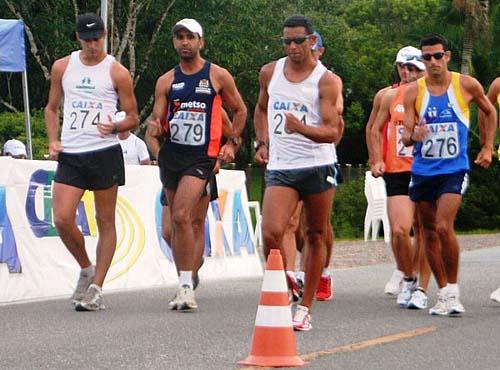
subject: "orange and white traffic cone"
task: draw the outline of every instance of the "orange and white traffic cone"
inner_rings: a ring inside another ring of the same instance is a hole
[[[306,363],[298,356],[297,351],[294,331],[293,331],[291,307],[289,305],[288,289],[281,255],[279,249],[272,249],[269,254],[263,282],[261,292],[260,300],[257,312],[252,342],[252,347],[250,355],[238,364],[273,367],[295,367],[302,366]]]

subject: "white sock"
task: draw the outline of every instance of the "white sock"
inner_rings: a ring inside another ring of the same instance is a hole
[[[458,284],[454,283],[456,284],[448,284],[446,288],[447,288],[447,292],[458,296],[459,293]]]
[[[446,294],[447,292],[447,286],[443,286],[445,287],[439,289],[439,293],[442,295]]]
[[[296,279],[301,280],[303,283],[305,279],[305,272],[303,271],[299,271],[295,273],[295,275]]]
[[[328,277],[330,276],[330,272],[328,268],[324,268],[322,272],[322,277]]]
[[[189,286],[192,290],[193,286],[192,279],[192,271],[180,271],[179,280],[179,286],[181,287],[185,285]]]
[[[102,293],[102,287],[99,286],[95,284],[91,284],[89,287],[89,288],[92,287],[96,289],[99,293]]]
[[[287,275],[293,278],[295,278],[295,275],[293,271],[287,270],[286,273]]]
[[[85,268],[81,269],[81,274],[84,276],[93,276],[95,273],[95,266],[93,265],[91,265]]]

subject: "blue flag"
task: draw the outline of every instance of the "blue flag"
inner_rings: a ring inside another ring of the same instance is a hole
[[[20,20],[6,20],[0,19],[0,71],[9,72],[22,72],[26,70],[25,44],[24,33],[24,23]]]

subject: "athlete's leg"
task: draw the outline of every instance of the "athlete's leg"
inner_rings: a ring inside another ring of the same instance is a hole
[[[193,227],[193,211],[198,205],[207,181],[193,176],[183,176],[180,181],[176,189],[167,189],[167,193],[168,203],[170,207],[173,227],[173,251],[174,257],[178,271],[193,271],[195,266],[194,256],[195,248],[195,237]]]
[[[387,205],[391,231],[391,244],[396,251],[395,255],[398,267],[404,273],[407,278],[413,277],[413,264],[412,266],[413,255],[411,245],[410,231],[413,221],[415,209],[414,204],[407,195],[396,195],[387,197]]]
[[[199,202],[199,204],[193,211],[193,228],[195,240],[194,259],[193,281],[197,278],[199,268],[201,268],[205,245],[205,220],[210,200],[210,195],[208,194],[203,196]]]
[[[413,266],[414,271],[418,273],[419,277],[419,287],[426,291],[428,288],[432,271],[429,265],[425,252],[424,240],[423,233],[423,229],[419,223],[417,215],[415,211],[415,216],[413,225],[414,239],[414,252],[415,250]]]
[[[163,238],[169,245],[172,249],[172,242],[171,244],[172,238],[172,230],[171,219],[170,210],[168,205],[164,206],[162,206],[162,236]]]
[[[302,203],[298,202],[297,206],[292,216],[289,221],[283,236],[283,244],[285,255],[286,264],[285,269],[287,271],[295,271],[296,251],[297,243],[296,245],[295,233],[299,225],[300,215],[302,207]]]
[[[419,221],[423,229],[424,242],[426,254],[429,264],[434,275],[438,286],[440,289],[445,287],[448,284],[445,266],[442,258],[441,247],[436,227],[436,205],[434,202],[420,201],[416,204]]]
[[[266,261],[271,249],[280,249],[284,262],[285,266],[287,262],[283,246],[283,236],[289,221],[297,206],[299,195],[297,191],[291,187],[279,186],[267,186],[265,192],[263,202],[262,218],[264,247],[264,253]]]
[[[334,243],[334,232],[333,227],[331,223],[331,217],[328,217],[327,221],[327,225],[326,242],[327,252],[325,264],[324,268],[328,268],[330,264],[333,249]],[[331,215],[336,194],[336,188],[333,188],[333,196],[332,200],[328,214]]]
[[[105,277],[113,258],[116,248],[116,244],[117,238],[116,233],[115,214],[118,188],[118,184],[108,189],[94,191],[94,200],[97,226],[99,235],[97,244],[96,259],[96,269],[93,283],[102,287]]]
[[[459,247],[454,228],[454,222],[462,200],[462,196],[458,194],[446,193],[441,195],[437,201],[436,222],[436,229],[441,245],[441,253],[446,272],[448,284],[457,284],[459,260]]]
[[[91,263],[85,249],[85,245],[84,238],[80,230],[77,226],[75,220],[76,210],[84,193],[83,189],[78,188],[68,185],[55,182],[53,188],[53,192],[52,196],[53,204],[54,223],[60,237],[66,247],[76,260],[82,269],[89,267]]]
[[[312,305],[312,301],[318,285],[325,262],[327,252],[326,249],[326,219],[330,217],[329,211],[331,207],[333,196],[333,189],[329,189],[323,192],[306,196],[304,198],[304,203],[306,227],[306,240],[308,251],[307,251],[305,267],[306,274],[304,290],[301,305],[310,308]]]

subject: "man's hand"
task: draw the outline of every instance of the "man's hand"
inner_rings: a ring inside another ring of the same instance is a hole
[[[410,137],[411,140],[415,142],[419,142],[424,140],[428,135],[429,131],[424,118],[424,121],[414,127],[414,130]]]
[[[156,137],[160,137],[163,133],[163,128],[161,124],[161,122],[159,118],[153,118],[149,120],[148,124],[148,128],[150,132],[151,136]]]
[[[285,131],[288,133],[300,133],[300,127],[304,125],[303,124],[299,119],[292,114],[290,113],[285,113],[286,118],[285,125]]]
[[[58,155],[63,149],[63,148],[60,141],[54,141],[56,142],[51,142],[49,145],[49,159],[53,160],[57,160],[58,156]]]
[[[112,120],[112,116],[108,115],[108,121],[106,122],[100,122],[97,124],[97,128],[101,137],[103,138],[108,135],[114,133],[116,127]]]
[[[382,176],[385,172],[385,163],[382,161],[378,161],[371,165],[371,170],[372,176],[376,178]]]
[[[226,163],[230,163],[234,161],[235,157],[235,146],[231,143],[227,143],[221,147],[218,158],[222,163],[222,164]]]
[[[267,165],[268,161],[268,150],[267,145],[261,145],[258,149],[255,154],[255,159],[257,164],[262,165]]]
[[[491,165],[493,152],[493,148],[489,146],[483,146],[477,156],[474,162],[476,164],[484,168],[488,168]]]

